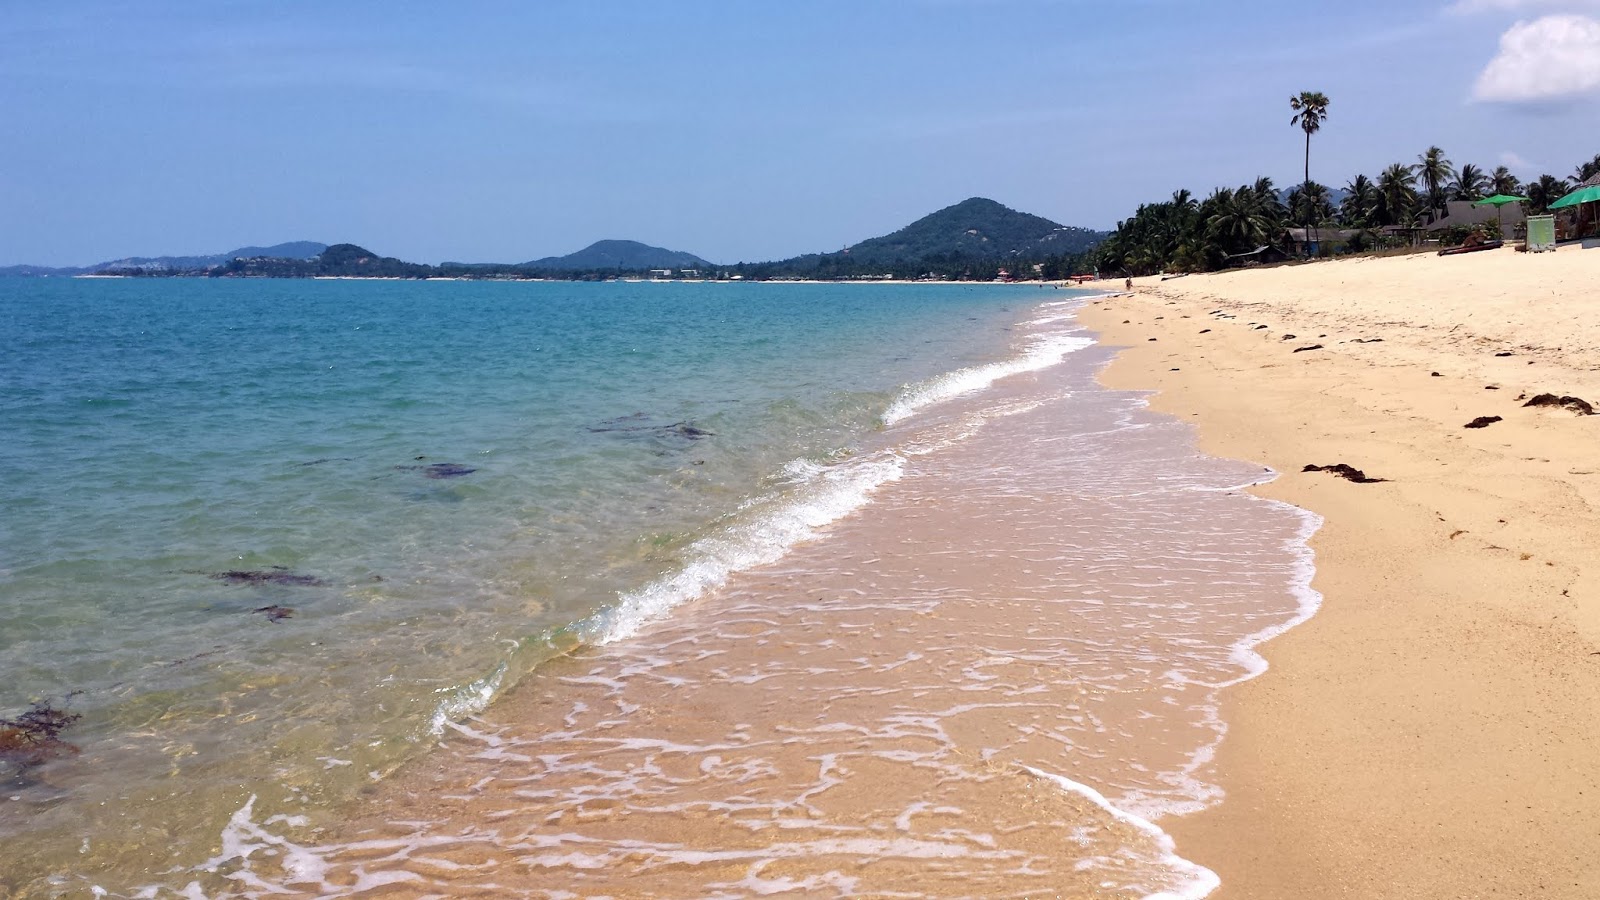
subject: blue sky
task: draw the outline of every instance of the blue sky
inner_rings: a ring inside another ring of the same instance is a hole
[[[1336,185],[1440,144],[1454,161],[1564,175],[1600,150],[1600,72],[1600,0],[1347,0],[1307,3],[1176,0],[724,0],[543,0],[521,3],[322,2],[233,0],[43,3],[0,0],[0,263],[80,264],[129,255],[212,252],[289,240],[349,241],[414,261],[517,261],[570,252],[600,238],[633,238],[731,263],[839,248],[975,194],[1070,224],[1109,228],[1143,201],[1271,176],[1283,184],[1300,180],[1302,135],[1289,127],[1288,96],[1306,88],[1331,95],[1331,118],[1313,145],[1313,178]]]

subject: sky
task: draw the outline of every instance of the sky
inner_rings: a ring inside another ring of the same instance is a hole
[[[80,265],[133,255],[200,254],[292,240],[354,243],[411,261],[517,262],[575,251],[600,238],[634,239],[729,263],[836,250],[975,195],[1072,225],[1109,229],[1144,202],[1272,177],[1282,186],[1302,179],[1304,135],[1290,125],[1289,96],[1312,89],[1330,96],[1329,120],[1312,142],[1312,178],[1335,187],[1440,145],[1454,162],[1565,176],[1600,149],[1600,0],[1239,0],[531,0],[517,3],[326,0],[80,0],[66,4],[0,0],[0,264]]]

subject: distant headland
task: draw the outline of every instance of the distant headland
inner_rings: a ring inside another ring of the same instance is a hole
[[[837,252],[805,254],[780,261],[718,265],[694,254],[626,240],[602,240],[572,254],[510,264],[449,262],[431,265],[387,257],[352,243],[328,245],[304,240],[265,247],[243,247],[229,253],[199,256],[130,257],[79,268],[16,266],[0,268],[0,276],[51,277],[371,278],[505,280],[601,280],[630,277],[682,280],[979,280],[1068,277],[1108,233],[1064,225],[981,198],[972,198],[922,218],[890,234],[865,240]]]

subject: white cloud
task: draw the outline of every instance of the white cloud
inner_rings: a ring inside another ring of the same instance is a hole
[[[1530,21],[1518,22],[1502,35],[1498,54],[1481,73],[1474,88],[1474,96],[1477,100],[1514,103],[1549,101],[1591,93],[1600,93],[1600,21],[1585,15],[1549,15]]]
[[[1492,12],[1508,11],[1521,12],[1539,9],[1600,9],[1600,0],[1455,0],[1445,9],[1448,13],[1465,15]]]
[[[1510,169],[1520,172],[1531,172],[1541,168],[1514,151],[1507,150],[1500,153],[1500,162]]]

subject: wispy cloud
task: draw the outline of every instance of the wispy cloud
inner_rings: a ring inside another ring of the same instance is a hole
[[[1473,97],[1481,101],[1520,104],[1542,104],[1600,92],[1600,19],[1565,13],[1516,23],[1501,36],[1498,53],[1481,73],[1474,87]]]

